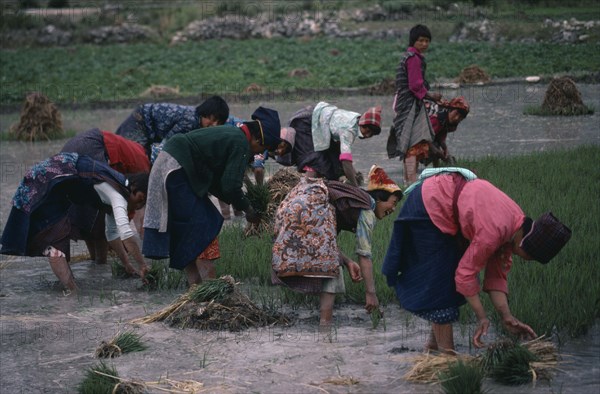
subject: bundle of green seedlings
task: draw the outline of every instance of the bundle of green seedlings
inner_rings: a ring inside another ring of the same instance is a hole
[[[270,200],[270,192],[268,186],[265,184],[257,184],[253,183],[246,177],[244,181],[246,188],[246,196],[250,202],[251,206],[255,209],[256,213],[261,217],[261,222],[256,224],[252,223],[249,223],[244,231],[245,236],[258,235],[268,230],[271,219],[267,215],[268,207]]]
[[[447,394],[462,394],[466,393],[473,394],[482,394],[486,392],[483,389],[483,381],[485,377],[485,372],[476,361],[466,362],[460,360],[450,364],[447,369],[442,371],[438,375],[443,392]]]
[[[263,233],[271,234],[273,227],[276,210],[292,188],[299,182],[300,175],[297,171],[285,168],[279,170],[267,180],[266,185],[254,185],[246,179],[247,196],[256,210],[260,212],[263,217],[259,225],[255,225],[249,223],[244,232],[245,236],[259,235]]]
[[[84,378],[77,388],[78,393],[83,394],[143,394],[151,392],[182,393],[198,393],[205,389],[203,383],[192,380],[179,381],[167,378],[162,378],[157,381],[149,382],[144,382],[140,380],[124,379],[119,376],[117,371],[114,366],[109,366],[103,362],[88,368]]]
[[[131,331],[124,331],[126,332],[121,332],[116,335],[108,342],[102,341],[101,345],[96,350],[95,357],[100,358],[111,358],[120,356],[122,354],[146,350],[147,346],[141,341],[141,336]]]
[[[188,292],[179,297],[173,304],[149,316],[132,321],[132,323],[140,323],[145,324],[163,320],[172,326],[183,328],[191,328],[209,330],[216,330],[227,329],[231,331],[237,331],[251,327],[256,327],[273,324],[289,324],[289,318],[272,311],[266,311],[258,307],[245,295],[240,292],[234,279],[230,276],[224,276],[218,279],[208,280],[190,288]]]
[[[83,394],[104,394],[108,393],[121,394],[142,394],[147,392],[145,383],[132,380],[127,380],[120,378],[117,371],[114,366],[109,366],[103,362],[88,368],[84,378],[77,388],[78,393]]]
[[[185,283],[184,277],[181,271],[170,269],[165,261],[161,260],[154,260],[150,265],[150,267],[145,277],[145,282],[141,288],[142,289],[148,291],[168,290],[181,288]],[[125,279],[134,277],[136,274],[129,273],[122,264],[115,259],[111,263],[111,270],[113,278]]]
[[[541,379],[552,379],[551,371],[555,369],[558,362],[558,357],[556,349],[553,343],[548,341],[544,341],[539,338],[523,344],[519,344],[511,340],[498,341],[489,347],[483,356],[481,362],[483,368],[493,379],[499,383],[507,385],[520,385]]]
[[[555,369],[558,362],[557,347],[550,341],[545,340],[541,337],[531,341],[519,344],[511,340],[501,340],[489,346],[485,354],[478,356],[446,354],[423,354],[415,357],[415,365],[405,376],[406,380],[419,383],[435,383],[441,381],[440,376],[447,376],[450,366],[458,360],[466,365],[476,366],[499,383],[507,385],[518,385],[541,379],[551,379],[551,372]],[[453,377],[457,380],[468,380],[475,371],[467,371],[467,368],[459,367],[454,372],[464,369],[464,376]]]

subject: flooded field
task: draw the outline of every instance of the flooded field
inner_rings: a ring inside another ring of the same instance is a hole
[[[150,293],[140,290],[138,281],[112,279],[110,266],[97,266],[85,260],[73,265],[74,273],[83,290],[77,296],[63,297],[46,259],[0,256],[0,385],[6,393],[73,393],[83,377],[85,369],[99,361],[92,356],[99,342],[109,340],[121,329],[130,328],[141,334],[149,349],[143,352],[127,354],[112,361],[122,378],[156,381],[162,377],[179,381],[192,380],[203,383],[202,393],[440,393],[441,387],[408,383],[402,377],[412,366],[411,358],[420,352],[427,333],[427,325],[394,305],[385,306],[385,328],[372,329],[371,321],[360,305],[338,306],[335,311],[336,329],[330,339],[324,338],[317,330],[317,310],[309,307],[284,311],[295,317],[296,324],[288,327],[274,326],[234,333],[227,331],[210,332],[175,329],[160,323],[131,326],[128,321],[156,311],[175,300],[177,293]],[[522,115],[524,107],[541,104],[546,85],[515,84],[471,88],[460,91],[444,91],[446,96],[465,95],[471,103],[471,113],[447,142],[451,153],[458,157],[506,156],[592,144],[600,144],[600,85],[578,85],[585,104],[595,108],[595,115],[574,117],[539,117]],[[330,96],[316,94],[310,97],[299,97],[294,101],[266,101],[231,105],[231,114],[247,118],[259,104],[278,109],[283,124],[298,108],[324,99],[343,108],[360,112],[373,105],[383,105],[383,131],[380,136],[355,142],[355,166],[365,174],[374,162],[384,167],[396,181],[401,179],[401,163],[385,156],[386,133],[392,120],[391,97],[367,96]],[[596,325],[586,336],[569,341],[560,348],[561,360],[553,381],[514,387],[502,386],[487,380],[484,387],[495,393],[591,393],[600,391],[600,325]],[[43,142],[34,144],[1,141],[0,146],[0,226],[4,227],[13,194],[23,174],[32,164],[57,152],[66,141]],[[93,127],[114,130],[133,108],[122,109],[61,112],[66,129],[83,131]],[[455,331],[458,352],[469,353],[469,332]],[[18,113],[0,115],[0,130],[5,130],[18,119]],[[82,252],[82,245],[73,244],[75,254]],[[269,164],[270,173],[277,169],[276,164]],[[488,342],[495,339],[494,333],[489,333]],[[273,289],[273,298],[278,298],[277,289]]]

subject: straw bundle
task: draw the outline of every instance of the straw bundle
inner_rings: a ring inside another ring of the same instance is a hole
[[[466,84],[483,83],[487,83],[491,81],[490,77],[483,69],[476,65],[470,65],[462,70],[456,80],[459,83]]]
[[[193,287],[186,293],[178,298],[175,303],[149,316],[132,321],[132,323],[141,323],[145,324],[163,320],[173,326],[184,328],[193,328],[207,330],[216,330],[227,329],[231,331],[238,331],[245,328],[262,326],[270,324],[286,324],[290,321],[283,315],[270,314],[255,306],[249,298],[240,292],[231,276],[227,276],[219,279],[206,281],[199,285]]]
[[[591,110],[586,106],[585,106],[582,100],[581,94],[577,88],[573,80],[567,77],[562,77],[553,79],[552,79],[545,94],[543,102],[541,107],[543,111],[556,115],[573,115],[588,114]]]
[[[18,140],[26,140],[31,142],[42,139],[49,140],[56,138],[64,137],[61,115],[55,105],[43,94],[39,92],[34,92],[27,95],[20,117],[19,123],[11,126],[10,133]]]
[[[284,168],[277,171],[274,175],[270,177],[267,183],[268,193],[268,201],[265,212],[263,214],[263,219],[258,227],[249,223],[245,230],[243,235],[247,236],[258,235],[264,232],[268,234],[272,233],[275,214],[280,204],[292,188],[296,186],[300,179],[300,174],[292,169]],[[257,189],[257,194],[261,193],[265,194],[266,192]]]
[[[520,345],[510,341],[501,341],[491,345],[483,356],[475,356],[455,354],[420,354],[414,357],[414,366],[403,376],[406,380],[419,383],[439,383],[439,374],[447,374],[450,366],[458,361],[468,364],[475,363],[479,364],[483,370],[494,376],[494,371],[498,365],[502,365],[508,354],[512,362],[507,362],[507,366],[516,365],[518,361],[526,358],[521,352],[513,357],[512,352],[520,352],[513,349],[519,347],[531,354],[532,358],[527,361],[528,365],[526,369],[530,377],[527,381],[542,379],[550,379],[552,371],[556,368],[558,361],[558,355],[556,347],[553,343],[540,337],[535,340],[524,343]],[[501,370],[497,372],[501,375],[506,375]]]
[[[439,354],[426,353],[424,354],[420,354],[414,357],[414,366],[403,377],[408,381],[418,383],[437,383],[439,380],[439,374],[448,372],[450,366],[455,362],[460,361],[466,364],[473,362],[475,357],[470,355],[450,354],[441,353]]]

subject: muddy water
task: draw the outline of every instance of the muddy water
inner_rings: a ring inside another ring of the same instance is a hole
[[[425,323],[391,305],[386,307],[386,328],[372,329],[370,320],[359,306],[341,306],[335,310],[337,328],[331,338],[324,338],[316,328],[317,309],[305,308],[289,312],[297,318],[292,327],[272,327],[240,332],[203,332],[174,329],[159,323],[134,327],[149,346],[148,351],[126,355],[113,361],[121,377],[153,381],[166,376],[177,381],[192,380],[204,383],[204,392],[227,393],[427,393],[440,392],[440,387],[407,383],[402,377],[412,366],[411,357],[421,350],[427,331]],[[136,280],[112,280],[109,266],[96,266],[85,260],[74,265],[75,275],[85,290],[77,296],[63,297],[45,259],[12,259],[2,255],[0,275],[0,384],[4,393],[73,393],[86,368],[96,362],[92,354],[101,341],[109,339],[131,319],[151,313],[172,302],[177,295],[172,293],[150,294],[139,289]],[[451,152],[458,157],[480,157],[488,155],[511,155],[600,143],[600,114],[580,117],[534,117],[522,115],[524,107],[541,103],[545,85],[503,85],[445,92],[449,97],[461,93],[470,99],[473,111],[448,142]],[[596,325],[587,336],[570,341],[560,349],[562,361],[553,381],[513,388],[486,381],[486,387],[497,393],[588,393],[600,391],[600,326]],[[0,225],[3,229],[10,206],[10,200],[22,175],[33,163],[57,152],[65,141],[32,144],[0,142]],[[392,119],[390,97],[341,97],[314,95],[310,97],[297,97],[294,102],[261,102],[278,110],[283,120],[302,106],[320,100],[327,100],[345,108],[361,111],[374,104],[383,105],[384,135]],[[66,128],[83,131],[94,126],[113,131],[132,109],[62,112]],[[365,173],[371,164],[379,163],[398,180],[401,175],[399,162],[385,158],[385,135],[355,142],[355,165]],[[579,85],[585,104],[600,110],[600,87],[596,85]],[[259,102],[231,105],[231,113],[247,118]],[[457,350],[471,353],[468,338],[456,330]],[[4,130],[18,118],[18,114],[0,114],[0,129]],[[75,252],[81,252],[81,245],[74,244]],[[277,289],[271,299],[278,300]],[[269,172],[278,168],[271,164]],[[350,376],[355,384],[348,384]]]

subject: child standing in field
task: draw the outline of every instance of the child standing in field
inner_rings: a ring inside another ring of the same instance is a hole
[[[422,141],[433,141],[433,132],[424,105],[423,99],[428,99],[436,102],[441,99],[441,94],[436,92],[430,92],[428,83],[425,79],[426,63],[423,53],[427,51],[431,40],[431,33],[425,25],[416,25],[409,32],[409,47],[402,57],[397,68],[396,81],[396,93],[394,101],[394,107],[395,115],[387,144],[388,158],[399,157],[404,163],[404,180],[407,184],[416,181],[417,161],[415,156],[407,157],[406,152],[413,146]]]

